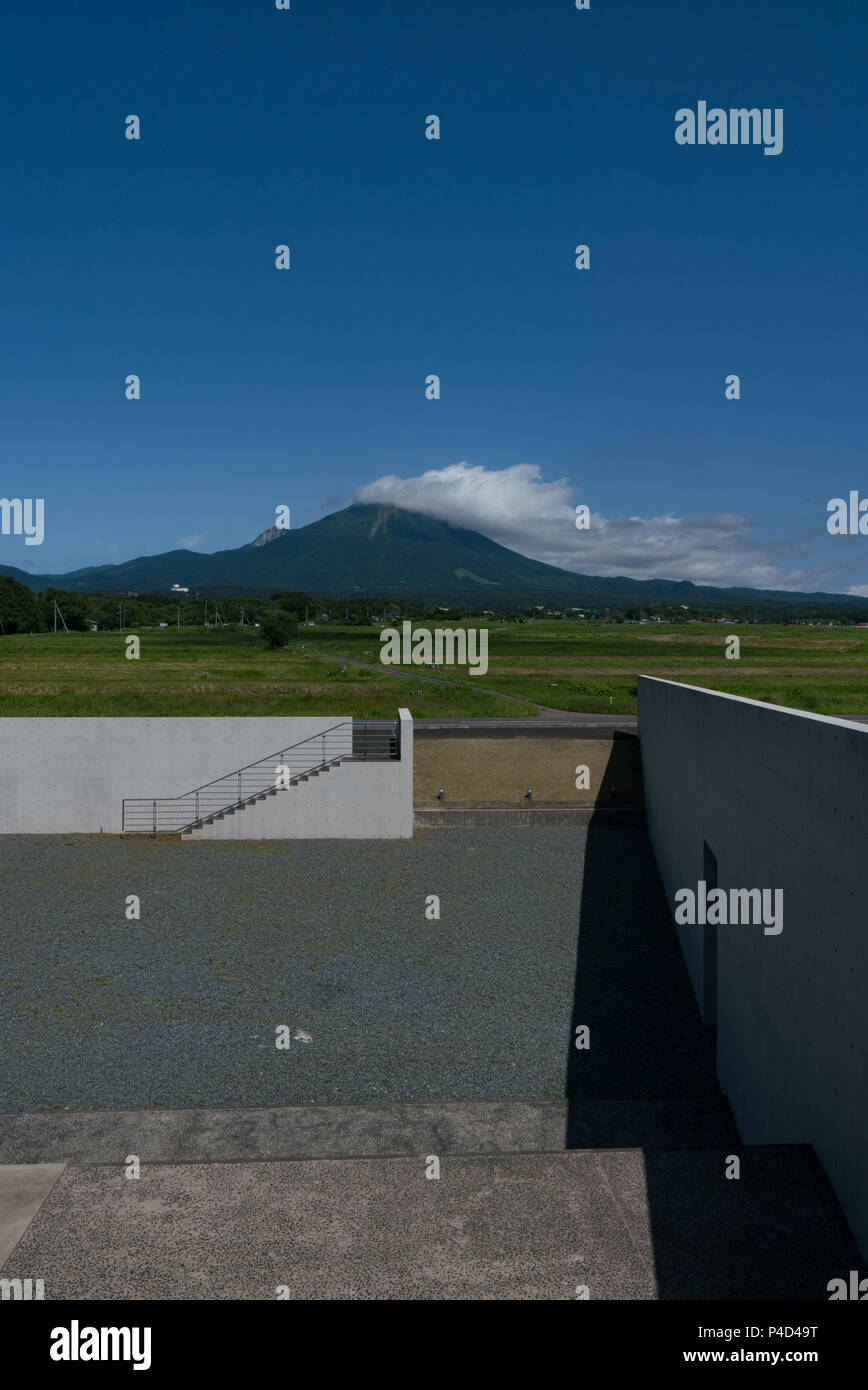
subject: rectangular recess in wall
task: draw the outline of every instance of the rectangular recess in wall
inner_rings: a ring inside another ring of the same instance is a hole
[[[717,926],[705,924],[703,928],[703,985],[702,1018],[705,1025],[716,1026],[717,1016]],[[706,893],[718,887],[718,860],[705,840],[703,846],[703,878],[706,884]]]

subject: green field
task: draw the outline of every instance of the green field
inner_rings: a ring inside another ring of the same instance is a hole
[[[553,620],[522,624],[489,624],[489,672],[470,677],[465,669],[387,668],[379,664],[379,629],[328,625],[305,629],[286,650],[268,651],[256,631],[174,628],[140,631],[141,658],[125,659],[125,633],[54,633],[0,637],[0,713],[10,716],[116,716],[334,714],[391,718],[398,705],[408,705],[417,717],[478,717],[534,715],[539,706],[573,711],[635,713],[637,673],[647,673],[791,707],[838,715],[868,713],[868,629],[734,624],[671,625],[579,624]],[[724,641],[731,632],[741,637],[740,660],[727,660]],[[369,663],[370,671],[349,662]]]

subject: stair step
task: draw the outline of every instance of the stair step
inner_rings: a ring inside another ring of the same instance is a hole
[[[180,838],[192,838],[195,831],[203,829],[247,809],[269,798],[276,796],[278,792],[297,786],[299,782],[307,782],[321,773],[330,771],[341,766],[341,758],[335,758],[316,768],[290,778],[288,785],[272,786],[259,793],[241,799],[235,804],[217,813],[201,817],[180,833]]]

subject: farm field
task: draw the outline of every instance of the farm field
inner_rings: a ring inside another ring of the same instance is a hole
[[[15,635],[0,639],[0,716],[229,716],[321,713],[376,718],[393,718],[398,706],[406,703],[417,683],[401,675],[390,675],[385,667],[370,672],[324,655],[309,638],[278,651],[267,650],[261,637],[250,631],[179,629],[139,632],[142,653],[137,661],[125,658],[124,635],[116,632]],[[424,713],[434,717],[522,715],[535,713],[531,705],[446,685],[429,685],[424,690]],[[374,646],[373,662],[379,647],[373,632],[365,632],[362,645]],[[414,713],[422,713],[421,702],[413,695]]]
[[[868,713],[868,629],[734,624],[673,625],[579,624],[550,620],[524,624],[489,624],[488,672],[471,677],[465,668],[386,667],[379,664],[379,629],[328,625],[305,629],[287,649],[269,652],[256,631],[193,629],[142,630],[140,659],[125,659],[125,635],[114,631],[0,636],[0,714],[11,716],[145,716],[333,713],[367,717],[391,717],[398,705],[408,705],[416,718],[533,717],[540,707],[575,712],[636,713],[636,674],[646,673],[795,708],[835,715]],[[740,660],[726,659],[726,636],[740,637]]]

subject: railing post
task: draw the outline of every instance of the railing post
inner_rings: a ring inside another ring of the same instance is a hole
[[[197,790],[195,794],[195,817],[198,821],[199,817],[199,791]]]
[[[237,786],[238,796],[237,798],[240,802],[241,798],[242,773],[239,769],[238,776],[238,788]]]
[[[156,799],[154,799],[153,804],[153,833],[156,834],[157,826],[157,806]]]

